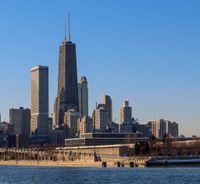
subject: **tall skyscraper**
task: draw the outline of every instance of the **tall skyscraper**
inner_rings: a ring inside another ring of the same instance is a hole
[[[129,101],[125,101],[123,106],[120,111],[121,124],[122,123],[128,123],[132,121],[132,107],[129,106]]]
[[[22,107],[18,108],[20,109],[15,109],[13,108],[9,110],[9,114],[10,124],[14,125],[13,126],[13,132],[14,134],[25,135],[30,135],[30,109],[25,109]]]
[[[31,133],[34,134],[44,134],[48,133],[49,125],[48,119],[49,115],[49,102],[48,83],[48,67],[44,66],[37,66],[31,69]]]
[[[104,95],[102,98],[102,104],[103,104],[105,109],[107,110],[108,114],[108,119],[111,123],[112,121],[112,100],[110,96],[108,95]]]
[[[75,43],[72,43],[70,33],[70,22],[69,25],[68,39],[66,38],[66,34],[65,32],[65,37],[63,42],[61,44],[59,50],[59,59],[58,80],[58,92],[55,104],[56,108],[55,107],[56,112],[54,112],[56,124],[61,125],[59,124],[63,124],[65,112],[66,112],[71,109],[73,109],[77,112],[79,112],[79,104],[78,91],[77,72],[76,51],[76,47]]]
[[[87,118],[88,114],[88,84],[87,79],[84,75],[84,77],[82,77],[80,82],[78,86],[79,102],[79,109],[81,116],[86,116]]]

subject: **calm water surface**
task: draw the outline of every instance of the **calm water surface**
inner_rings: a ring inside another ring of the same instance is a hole
[[[16,183],[27,184],[60,184],[64,183],[69,184],[94,184],[98,183],[103,184],[132,184],[130,183],[139,184],[196,184],[200,184],[200,168],[158,168],[154,169],[150,168],[140,169],[108,169],[76,168],[56,168],[34,167],[29,167],[7,166],[0,166],[0,184]]]

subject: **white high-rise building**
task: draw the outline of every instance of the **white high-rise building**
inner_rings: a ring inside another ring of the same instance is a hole
[[[37,66],[31,69],[31,133],[34,134],[44,134],[48,133],[49,129],[48,116],[49,118],[49,101],[48,82],[48,67],[44,66]]]

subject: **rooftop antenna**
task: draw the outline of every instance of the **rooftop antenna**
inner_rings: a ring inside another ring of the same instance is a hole
[[[64,40],[66,43],[67,38],[66,31],[66,18],[65,16],[64,27]]]
[[[70,26],[70,13],[68,13],[68,41],[71,41]]]

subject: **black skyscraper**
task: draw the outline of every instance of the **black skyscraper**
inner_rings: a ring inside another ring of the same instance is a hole
[[[77,72],[76,51],[76,47],[75,43],[72,43],[70,37],[70,25],[69,23],[69,28],[68,39],[66,39],[66,35],[65,33],[65,38],[64,40],[60,46],[59,51],[59,59],[58,80],[58,95],[56,99],[54,112],[55,110],[55,123],[59,125],[63,123],[64,114],[70,109],[74,109],[77,112],[79,112],[78,84],[77,79]]]

